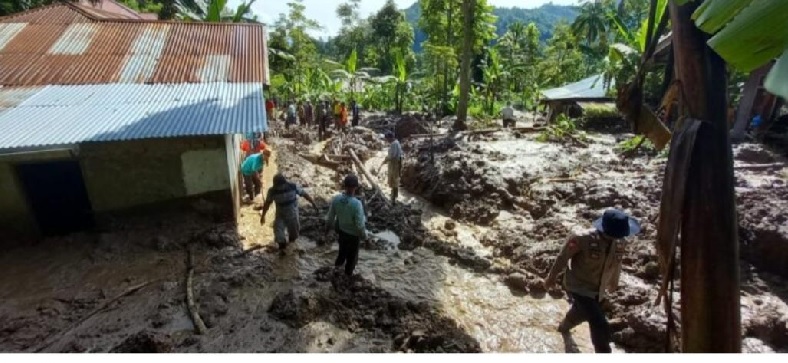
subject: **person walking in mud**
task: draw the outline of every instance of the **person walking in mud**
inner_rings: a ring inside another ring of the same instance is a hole
[[[312,125],[314,121],[314,109],[312,104],[311,103],[308,99],[304,107],[304,113],[305,117],[304,124],[308,127]]]
[[[554,286],[557,275],[564,271],[563,284],[572,301],[572,306],[558,327],[558,331],[563,334],[568,334],[571,329],[586,321],[589,323],[592,342],[597,353],[611,353],[610,341],[611,337],[609,325],[601,306],[601,302],[605,296],[605,290],[612,291],[617,289],[625,243],[624,238],[636,234],[640,231],[640,225],[636,220],[618,209],[609,209],[593,223],[594,230],[580,235],[572,236],[565,244],[544,282],[545,289],[549,290]]]
[[[274,176],[273,181],[273,185],[267,192],[260,220],[261,225],[265,223],[267,211],[272,203],[276,203],[276,211],[274,223],[274,231],[275,241],[279,247],[280,255],[285,255],[288,242],[291,244],[298,238],[300,229],[298,202],[298,196],[302,197],[311,203],[314,208],[318,209],[314,199],[299,186],[290,182],[280,173]]]
[[[385,133],[385,138],[390,144],[387,156],[378,169],[382,168],[384,164],[388,164],[388,171],[387,175],[388,179],[388,184],[391,189],[391,200],[392,204],[396,203],[396,199],[398,198],[398,193],[402,168],[403,152],[399,141],[394,136],[392,132],[389,131]]]
[[[343,182],[344,192],[334,197],[331,201],[326,219],[326,224],[327,228],[334,228],[338,234],[339,251],[335,264],[335,268],[339,269],[344,267],[344,271],[347,276],[352,276],[357,264],[361,241],[367,237],[365,212],[361,201],[356,197],[356,193],[359,187],[359,181],[356,175],[351,174],[346,176]]]
[[[328,110],[325,102],[319,101],[316,106],[316,120],[318,128],[318,140],[323,141],[326,131],[326,117]]]
[[[359,107],[355,100],[351,100],[350,104],[351,120],[351,125],[354,127],[359,126],[360,119],[359,108]]]
[[[514,113],[514,109],[509,101],[506,106],[501,110],[503,128],[514,127],[516,123]]]
[[[290,126],[296,124],[297,114],[297,109],[295,104],[291,101],[288,105],[286,111],[286,129],[289,129]]]

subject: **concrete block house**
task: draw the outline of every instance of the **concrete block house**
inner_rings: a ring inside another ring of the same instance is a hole
[[[127,213],[180,205],[203,198],[221,207],[227,220],[236,219],[240,202],[240,141],[243,133],[267,131],[262,88],[268,81],[265,30],[260,24],[181,23],[119,17],[85,10],[83,6],[62,3],[0,18],[0,233],[4,240],[34,238],[91,229],[109,219]]]

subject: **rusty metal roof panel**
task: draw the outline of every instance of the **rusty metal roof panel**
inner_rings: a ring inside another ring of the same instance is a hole
[[[76,5],[65,3],[57,3],[32,9],[0,18],[0,23],[27,23],[36,24],[40,23],[53,24],[70,24],[76,22],[89,22],[97,20],[97,18],[81,9]]]
[[[149,83],[260,82],[267,83],[267,64],[264,26],[256,24],[185,23],[130,20],[123,21],[65,24],[40,24],[8,23],[0,25],[14,31],[0,32],[0,85],[13,86],[48,85],[52,84],[69,85],[107,83]]]
[[[0,114],[0,149],[53,146],[79,143],[187,136],[231,134],[268,131],[264,107],[262,83],[203,83],[198,84],[161,84],[155,85],[123,84],[70,86],[50,86],[28,91],[34,93],[14,97],[22,102]],[[0,102],[12,103],[13,96],[2,97],[4,88],[0,88]]]
[[[84,53],[90,44],[96,31],[97,27],[95,24],[89,23],[75,23],[68,26],[65,31],[51,47],[48,51],[49,54],[74,55],[79,55]]]

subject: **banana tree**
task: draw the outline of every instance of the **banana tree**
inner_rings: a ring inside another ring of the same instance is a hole
[[[395,108],[397,113],[402,113],[404,94],[406,89],[408,78],[406,63],[404,53],[400,48],[395,52],[394,61],[394,79],[396,83],[395,88]]]
[[[363,90],[363,83],[370,78],[370,72],[375,71],[375,68],[367,68],[357,69],[358,61],[358,55],[356,49],[353,50],[343,64],[329,60],[325,60],[325,62],[338,68],[331,71],[331,74],[335,80],[339,81],[341,85],[347,85],[352,99],[355,98],[355,93],[358,91]],[[359,87],[359,82],[361,82],[361,90]]]
[[[651,0],[652,4],[648,18],[644,20],[636,33],[629,30],[613,11],[608,16],[618,32],[618,37],[621,41],[610,45],[604,80],[607,87],[614,80],[617,87],[617,108],[633,126],[635,132],[647,136],[654,144],[658,150],[662,150],[668,143],[671,137],[670,131],[644,103],[644,88],[648,74],[647,69],[648,62],[653,54],[661,34],[667,26],[668,17],[666,12],[668,0]]]
[[[251,13],[251,7],[257,0],[251,0],[247,2],[241,2],[234,11],[227,9],[228,0],[169,0],[172,1],[180,14],[180,18],[184,20],[210,22],[231,22],[235,23],[244,22],[256,22],[255,18]]]
[[[484,60],[482,67],[484,82],[483,86],[486,103],[485,108],[488,114],[493,115],[495,111],[494,106],[500,92],[500,86],[503,80],[509,73],[503,69],[500,59],[499,53],[494,47],[488,50],[488,56],[486,60]]]
[[[708,34],[713,34],[708,43],[727,63],[744,72],[750,72],[776,59],[778,60],[765,79],[764,86],[769,92],[784,98],[788,98],[788,25],[788,1],[744,0],[705,0],[692,15],[697,27]],[[698,0],[676,0],[679,5]]]

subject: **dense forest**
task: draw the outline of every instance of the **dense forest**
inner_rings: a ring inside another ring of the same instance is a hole
[[[309,35],[322,28],[318,22],[305,16],[303,3],[298,0],[289,3],[289,12],[269,26],[273,93],[279,97],[309,99],[339,97],[356,98],[365,108],[388,110],[428,110],[443,114],[454,114],[460,101],[460,73],[464,42],[464,0],[420,0],[408,9],[400,10],[392,0],[368,17],[362,17],[359,11],[360,0],[350,0],[337,6],[336,13],[342,24],[339,33],[324,43]],[[612,0],[588,1],[576,7],[546,5],[536,9],[498,9],[490,6],[487,0],[473,1],[474,14],[469,42],[471,59],[468,69],[472,77],[472,85],[469,89],[469,114],[478,119],[490,118],[506,102],[528,109],[535,107],[540,90],[565,84],[596,74],[607,74],[598,86],[613,84],[613,80],[624,83],[634,75],[636,61],[646,46],[639,34],[647,32],[643,25],[648,11],[649,0]],[[654,72],[647,79],[647,91],[658,88],[663,78],[661,72]]]
[[[552,36],[554,25],[559,22],[572,22],[577,15],[578,10],[578,6],[565,6],[550,4],[545,4],[540,7],[532,9],[493,7],[493,14],[496,18],[496,35],[503,36],[511,24],[519,22],[527,24],[534,23],[541,34],[540,40],[545,41]],[[405,18],[415,31],[414,42],[414,52],[421,52],[421,45],[427,38],[427,34],[418,26],[421,15],[420,3],[416,2],[405,10]]]

